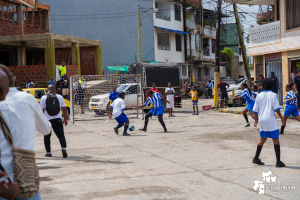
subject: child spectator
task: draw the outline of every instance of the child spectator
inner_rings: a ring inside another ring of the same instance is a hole
[[[274,144],[274,148],[276,155],[277,162],[276,163],[276,167],[285,167],[285,165],[280,159],[280,153],[279,132],[278,125],[275,113],[279,116],[283,126],[284,124],[284,120],[282,116],[280,111],[280,107],[277,94],[271,91],[274,86],[274,82],[271,78],[267,78],[262,81],[262,92],[257,96],[253,110],[255,121],[254,126],[257,127],[258,122],[259,124],[260,136],[260,140],[257,146],[256,154],[252,161],[254,163],[260,165],[265,165],[259,158],[260,153],[263,146],[267,139],[268,138],[272,138]]]
[[[192,104],[194,113],[193,115],[199,115],[198,110],[198,92],[196,90],[195,86],[192,86],[192,90],[189,92],[189,96],[192,97]],[[195,106],[197,109],[197,114],[195,112]]]
[[[152,83],[152,88],[150,89],[151,91],[159,93],[159,91],[156,87],[156,83]]]

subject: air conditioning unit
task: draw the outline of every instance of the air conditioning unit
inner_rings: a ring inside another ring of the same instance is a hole
[[[166,48],[167,47],[163,46],[163,50],[166,50]]]
[[[158,49],[161,50],[162,50],[162,46],[158,46]]]
[[[170,50],[170,47],[168,46],[167,45],[166,50]]]

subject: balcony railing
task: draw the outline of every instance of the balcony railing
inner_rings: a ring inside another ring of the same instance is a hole
[[[275,21],[277,22],[274,22],[259,26],[255,27],[249,29],[250,37],[250,46],[255,46],[273,43],[278,42],[280,42],[280,21]]]

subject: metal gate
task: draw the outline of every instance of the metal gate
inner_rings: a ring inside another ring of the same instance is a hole
[[[274,60],[266,60],[265,63],[265,70],[266,76],[267,78],[271,77],[270,73],[273,72],[274,72],[275,76],[278,79],[279,83],[280,90],[278,92],[278,96],[280,105],[283,105],[283,89],[284,89],[282,81],[282,59],[278,59]]]

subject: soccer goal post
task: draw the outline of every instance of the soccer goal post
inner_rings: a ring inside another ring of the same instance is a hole
[[[72,76],[70,79],[70,117],[72,124],[76,121],[84,121],[104,119],[106,120],[108,115],[109,109],[112,101],[111,100],[110,95],[113,91],[114,86],[116,88],[116,92],[123,92],[126,94],[124,100],[126,104],[126,107],[130,107],[141,106],[144,101],[142,85],[142,79],[141,75],[137,74],[128,74],[126,75],[84,75]],[[132,110],[125,110],[124,113],[130,118],[136,118],[143,114],[141,109],[134,109]]]

